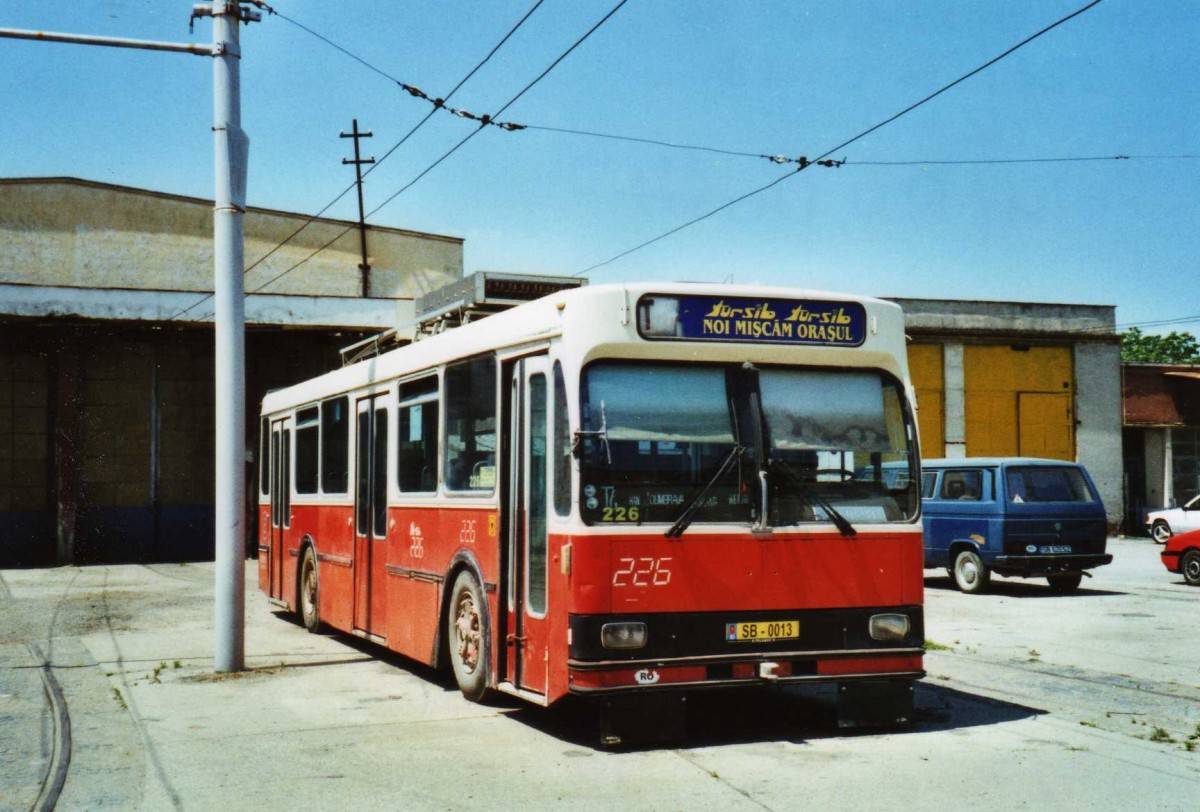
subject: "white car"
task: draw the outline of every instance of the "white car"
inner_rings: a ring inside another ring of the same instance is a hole
[[[1163,544],[1173,535],[1193,530],[1200,529],[1200,494],[1180,507],[1159,510],[1147,513],[1146,526],[1155,542]]]

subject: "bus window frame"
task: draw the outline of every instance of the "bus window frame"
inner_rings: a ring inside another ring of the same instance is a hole
[[[482,499],[491,501],[498,498],[500,478],[504,475],[499,469],[502,426],[501,421],[502,373],[498,352],[492,350],[457,359],[439,366],[441,407],[439,417],[439,491],[442,496],[453,499]],[[448,437],[450,416],[448,374],[451,369],[479,361],[488,358],[492,365],[493,387],[493,402],[492,407],[493,429],[492,433],[496,447],[492,450],[493,466],[496,471],[491,489],[452,489],[446,478],[446,469],[449,464],[449,446]]]

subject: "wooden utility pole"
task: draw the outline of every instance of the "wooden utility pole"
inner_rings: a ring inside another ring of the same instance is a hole
[[[354,159],[342,159],[342,165],[355,164],[358,202],[361,262],[359,266],[361,273],[362,295],[364,299],[370,295],[370,266],[368,260],[366,240],[366,226],[364,216],[364,210],[362,184],[363,175],[360,167],[364,164],[372,164],[376,162],[373,157],[364,159],[360,157],[360,139],[372,137],[372,132],[359,132],[357,119],[353,119],[352,133],[340,132],[340,138],[352,138],[354,142]]]

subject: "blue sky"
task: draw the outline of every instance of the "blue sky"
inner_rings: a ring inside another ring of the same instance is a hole
[[[1106,0],[985,71],[835,155],[849,162],[838,170],[814,167],[696,226],[588,274],[593,282],[650,279],[756,282],[878,295],[1112,304],[1121,325],[1195,316],[1197,320],[1168,328],[1200,332],[1200,299],[1193,295],[1200,252],[1200,160],[1171,159],[974,166],[867,166],[855,162],[1113,156],[1200,155],[1200,5],[1192,0]],[[923,2],[767,0],[632,0],[502,117],[509,121],[772,154],[816,156],[895,113],[1084,4],[1084,0],[927,0]],[[370,219],[377,224],[464,237],[466,268],[575,274],[789,172],[767,161],[529,130],[511,133],[489,128]],[[0,40],[0,177],[63,175],[197,196],[212,196],[211,59],[195,56]],[[277,16],[243,29],[243,125],[251,137],[250,204],[314,214],[351,182],[350,143],[337,137],[355,117],[376,135],[363,144],[366,155],[381,155],[428,112],[425,103]],[[535,0],[344,0],[277,0],[273,6],[398,78],[436,95],[447,93],[521,17]],[[479,113],[495,111],[607,12],[617,0],[548,0],[450,103]],[[210,41],[209,20],[187,33],[191,3],[171,0],[4,0],[0,26],[174,41]],[[436,117],[369,176],[365,190],[368,210],[392,195],[476,125],[444,114]],[[329,211],[332,216],[355,218],[353,194]]]

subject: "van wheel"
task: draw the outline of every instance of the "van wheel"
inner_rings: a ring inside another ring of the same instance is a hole
[[[319,586],[315,555],[312,547],[306,547],[301,566],[298,600],[302,622],[308,631],[314,633],[320,633],[322,626],[319,615]]]
[[[463,695],[471,701],[482,702],[489,694],[487,680],[490,652],[483,615],[486,609],[483,599],[483,592],[476,578],[469,571],[462,571],[454,582],[448,607],[446,627],[450,661],[456,681]]]
[[[1173,535],[1169,525],[1164,520],[1156,520],[1152,526],[1151,534],[1154,541],[1159,544],[1165,544]]]
[[[1074,592],[1078,589],[1082,581],[1083,575],[1079,573],[1074,574],[1057,576],[1048,576],[1047,579],[1051,591],[1058,594],[1066,594]]]
[[[961,591],[968,594],[977,594],[983,591],[989,583],[991,573],[974,550],[967,549],[959,552],[955,559],[953,567],[953,575],[956,586]]]
[[[1195,550],[1191,550],[1183,556],[1181,563],[1181,571],[1186,582],[1192,586],[1200,586],[1200,551]]]

